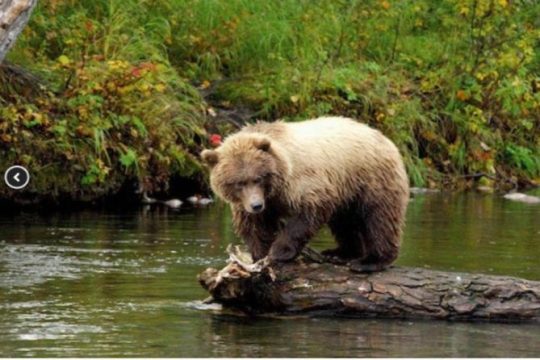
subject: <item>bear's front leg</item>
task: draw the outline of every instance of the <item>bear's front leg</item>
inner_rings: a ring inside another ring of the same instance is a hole
[[[311,222],[306,218],[301,216],[290,218],[282,230],[278,234],[277,238],[270,248],[269,257],[270,262],[283,262],[292,260],[297,257],[304,247],[315,233],[319,226]]]
[[[246,212],[240,207],[233,207],[232,210],[234,231],[237,235],[243,239],[254,261],[258,261],[268,255],[272,243],[278,230],[278,223],[276,218],[267,216],[264,214],[250,214]]]

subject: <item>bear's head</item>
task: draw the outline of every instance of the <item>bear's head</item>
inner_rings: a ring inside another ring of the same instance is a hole
[[[204,150],[200,156],[210,169],[210,180],[212,188],[216,194],[229,203],[242,206],[245,211],[254,214],[263,212],[268,199],[275,195],[283,185],[284,176],[288,173],[288,165],[277,144],[273,144],[270,138],[262,134],[252,133],[239,133],[226,139],[221,146],[214,150]]]

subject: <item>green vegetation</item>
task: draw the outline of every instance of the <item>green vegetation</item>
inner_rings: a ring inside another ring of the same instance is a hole
[[[211,117],[205,117],[206,105],[195,87],[212,91],[212,106],[224,108],[247,107],[255,113],[254,118],[298,120],[328,114],[356,117],[383,131],[397,143],[404,155],[413,185],[432,186],[443,183],[469,183],[481,173],[501,184],[518,183],[524,185],[540,178],[540,2],[525,0],[316,1],[186,0],[52,0],[41,3],[8,59],[44,80],[38,87],[23,86],[4,71],[0,89],[0,146],[7,154],[0,159],[1,166],[18,161],[41,173],[43,181],[31,183],[37,194],[67,193],[90,198],[116,190],[127,178],[139,178],[149,190],[161,188],[172,174],[187,176],[199,173],[201,168],[194,155],[205,144]]]
[[[21,64],[44,80],[37,85],[23,75],[12,76],[5,70],[3,75],[0,142],[5,154],[0,161],[3,168],[12,163],[21,163],[29,167],[34,175],[29,189],[40,197],[55,199],[63,196],[74,199],[89,200],[118,191],[125,181],[136,178],[151,192],[166,186],[171,175],[177,173],[188,177],[202,169],[193,153],[197,147],[196,139],[205,134],[202,101],[197,91],[169,63],[165,44],[167,33],[167,19],[144,11],[136,5],[136,1],[50,1],[41,3],[9,58],[12,63]]]

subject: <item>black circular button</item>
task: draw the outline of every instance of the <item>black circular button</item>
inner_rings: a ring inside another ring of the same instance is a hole
[[[6,185],[11,188],[17,190],[22,189],[28,185],[30,179],[30,175],[27,169],[19,165],[14,165],[9,168],[5,171],[4,178]]]

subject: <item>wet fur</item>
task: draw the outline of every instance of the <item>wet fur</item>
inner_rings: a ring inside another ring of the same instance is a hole
[[[260,123],[248,126],[227,138],[215,152],[203,154],[203,158],[216,156],[216,162],[211,165],[211,186],[218,195],[232,205],[234,230],[245,240],[255,260],[268,255],[274,261],[285,261],[293,259],[324,224],[328,224],[338,244],[336,249],[326,251],[326,255],[351,260],[359,270],[378,271],[391,264],[398,256],[400,241],[409,194],[408,180],[400,154],[395,145],[378,131],[347,118],[320,118],[297,123]],[[267,204],[263,213],[250,215],[242,208],[229,185],[240,179],[262,175]],[[270,140],[270,146],[263,151],[258,144]]]

